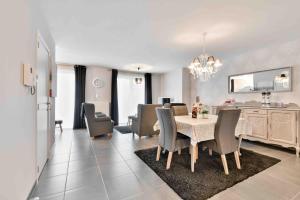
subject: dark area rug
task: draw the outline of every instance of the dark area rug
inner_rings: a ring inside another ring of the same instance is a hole
[[[190,156],[188,149],[184,149],[179,156],[177,152],[173,154],[173,156],[170,170],[166,170],[167,157],[168,153],[161,153],[160,161],[156,161],[156,156],[157,148],[148,149],[136,151],[136,155],[144,161],[149,167],[153,169],[158,176],[163,180],[182,198],[186,200],[201,200],[209,198],[218,193],[272,166],[281,161],[280,160],[253,152],[248,150],[241,149],[242,156],[240,158],[242,169],[238,170],[235,163],[234,153],[226,155],[229,171],[229,175],[224,174],[223,166],[219,155],[214,153],[212,156],[208,156],[208,151],[202,151],[200,146],[199,148],[199,158],[195,164],[195,172],[192,174],[190,167]]]
[[[121,133],[124,134],[132,133],[131,128],[128,126],[115,126],[114,129],[115,129]]]

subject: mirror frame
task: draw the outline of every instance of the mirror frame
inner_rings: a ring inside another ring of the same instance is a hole
[[[261,93],[261,91],[243,92],[231,92],[230,89],[230,78],[234,76],[237,76],[251,74],[255,73],[271,71],[278,70],[282,70],[286,69],[290,70],[291,74],[290,73],[290,78],[289,82],[290,88],[286,90],[282,91],[270,91],[273,93],[290,92],[292,91],[293,87],[292,82],[293,84],[293,68],[292,66],[288,66],[288,67],[275,68],[266,70],[257,71],[244,73],[238,74],[229,75],[228,78],[228,93],[231,94],[244,94],[257,93]]]

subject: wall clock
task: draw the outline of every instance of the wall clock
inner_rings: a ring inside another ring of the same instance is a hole
[[[103,81],[101,78],[97,77],[92,81],[93,86],[96,88],[103,88],[105,85],[104,79]]]

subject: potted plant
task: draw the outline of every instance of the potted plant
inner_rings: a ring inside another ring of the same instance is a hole
[[[208,119],[208,112],[209,114],[208,110],[204,110],[200,113],[202,113],[202,118],[204,119]]]

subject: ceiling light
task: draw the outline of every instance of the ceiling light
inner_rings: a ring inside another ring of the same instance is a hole
[[[221,60],[214,57],[215,56],[210,56],[206,54],[205,49],[205,41],[206,33],[203,33],[203,53],[199,56],[193,59],[193,61],[188,68],[190,69],[190,73],[193,74],[194,78],[199,78],[203,81],[207,81],[208,80],[218,71],[220,66],[222,66]]]
[[[135,84],[142,84],[143,80],[143,78],[141,77],[135,77],[134,80]],[[140,66],[137,68],[138,72],[142,69],[141,68]]]

